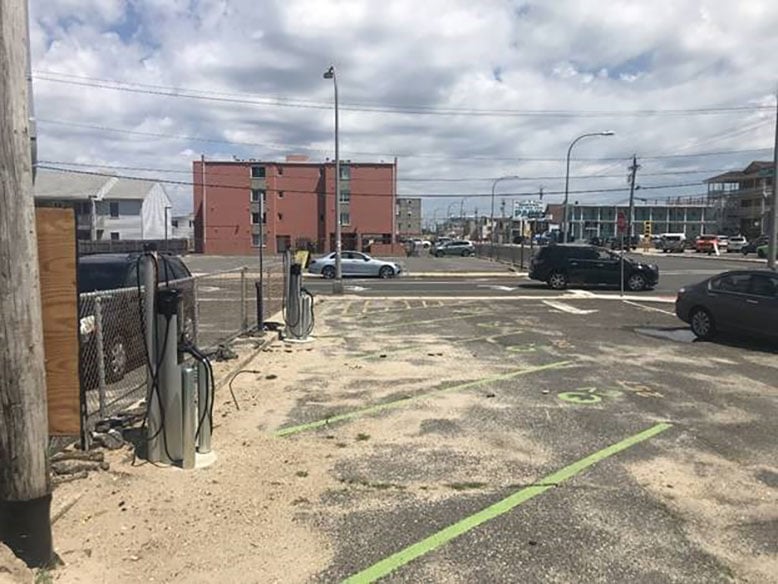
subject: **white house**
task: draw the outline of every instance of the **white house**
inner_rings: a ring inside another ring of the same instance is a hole
[[[172,223],[172,204],[162,184],[151,181],[70,173],[47,170],[39,170],[36,175],[35,186],[35,196],[36,204],[74,207],[76,213],[79,239],[96,240],[133,240],[173,238]]]

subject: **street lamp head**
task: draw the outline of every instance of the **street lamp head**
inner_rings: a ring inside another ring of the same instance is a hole
[[[323,77],[325,79],[330,79],[334,78],[335,72],[335,67],[331,65],[328,69],[328,70],[324,72]]]
[[[600,134],[602,136],[611,136],[615,135],[615,132],[612,130],[601,131]]]

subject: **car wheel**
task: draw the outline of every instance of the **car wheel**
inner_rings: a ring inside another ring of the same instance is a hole
[[[444,254],[443,252],[436,252],[434,257],[441,258],[445,255]]]
[[[630,275],[627,281],[627,287],[630,291],[635,292],[644,290],[647,286],[647,282],[645,277],[639,273],[635,273]]]
[[[700,340],[707,340],[712,338],[715,334],[715,326],[713,318],[709,311],[699,307],[692,310],[690,317],[691,330]]]
[[[322,272],[322,276],[326,279],[334,279],[336,274],[336,271],[334,267],[330,266],[327,266],[323,268]]]
[[[105,374],[107,382],[115,382],[123,379],[127,371],[128,359],[127,347],[124,339],[120,334],[116,334],[106,346],[104,355],[105,367]]]
[[[760,250],[758,250],[757,253],[757,257],[761,259],[767,258],[766,257],[766,255],[764,251]]]
[[[395,274],[394,269],[390,266],[383,266],[379,271],[379,277],[383,279],[385,279],[392,278]]]
[[[552,289],[559,290],[565,289],[567,286],[567,276],[562,272],[556,272],[550,273],[547,283]]]

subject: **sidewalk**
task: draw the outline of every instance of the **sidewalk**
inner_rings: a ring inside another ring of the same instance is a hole
[[[631,253],[637,255],[667,257],[672,258],[696,259],[733,261],[749,263],[765,264],[767,260],[754,257],[746,257],[739,253],[723,253],[717,257],[715,254],[700,253],[696,253],[692,251],[679,254],[662,253],[660,250],[653,249],[646,252],[640,249],[630,252]]]

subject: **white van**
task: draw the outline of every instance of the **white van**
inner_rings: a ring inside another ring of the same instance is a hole
[[[663,253],[675,253],[673,252],[683,253],[686,245],[686,238],[685,233],[666,233],[661,235],[658,247]]]

